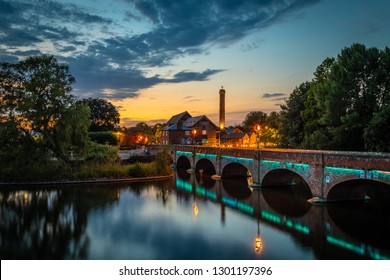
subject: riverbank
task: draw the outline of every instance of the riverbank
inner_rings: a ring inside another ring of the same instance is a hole
[[[61,180],[53,181],[31,182],[0,182],[0,187],[21,186],[51,186],[74,185],[93,184],[114,183],[137,182],[141,182],[156,181],[172,179],[173,175],[166,175],[164,176],[155,176],[131,178],[125,178],[115,179],[101,178],[85,180]]]

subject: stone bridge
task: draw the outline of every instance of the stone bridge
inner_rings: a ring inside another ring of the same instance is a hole
[[[369,181],[374,184],[386,184],[390,186],[390,153],[354,152],[309,150],[271,149],[250,150],[246,149],[230,149],[215,147],[180,145],[168,146],[174,163],[178,167],[190,169],[196,172],[200,171],[216,177],[233,177],[246,176],[251,177],[252,186],[274,186],[289,185],[305,181],[311,190],[314,202],[321,202],[336,199],[359,199],[364,198],[360,185]],[[331,190],[340,183],[355,181],[358,188],[347,188],[347,191],[338,192],[336,197],[329,197]]]

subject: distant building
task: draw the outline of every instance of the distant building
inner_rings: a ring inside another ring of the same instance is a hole
[[[162,135],[160,143],[165,145],[174,144],[184,144],[192,145],[190,144],[203,145],[216,145],[217,141],[217,137],[218,127],[209,119],[205,115],[193,117],[186,111],[179,114],[172,116],[168,122],[166,127],[162,131]]]
[[[248,133],[244,133],[243,131],[238,128],[235,128],[229,127],[225,129],[224,133],[221,134],[220,139],[220,145],[223,147],[250,147],[255,145],[256,143],[256,136],[253,132]]]

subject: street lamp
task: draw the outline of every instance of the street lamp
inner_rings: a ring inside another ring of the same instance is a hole
[[[193,138],[193,143],[195,146],[196,142],[196,140],[195,142],[196,138],[196,133],[197,133],[196,129],[194,129],[192,130]]]
[[[261,148],[260,147],[260,134],[261,128],[260,124],[256,124],[254,128],[256,135],[257,149]]]

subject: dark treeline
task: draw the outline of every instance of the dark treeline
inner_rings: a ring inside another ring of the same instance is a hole
[[[314,77],[312,81],[305,82],[295,88],[286,102],[281,108],[280,117],[282,140],[281,146],[291,148],[368,151],[379,151],[390,152],[390,50],[387,46],[383,51],[376,48],[368,48],[360,44],[355,44],[349,47],[344,48],[336,58],[326,58],[317,68],[314,73]]]

